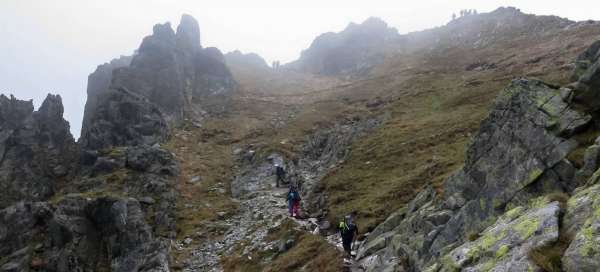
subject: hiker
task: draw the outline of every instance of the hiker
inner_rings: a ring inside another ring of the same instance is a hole
[[[300,199],[301,201],[300,195],[297,190],[294,186],[290,186],[290,189],[287,195],[288,206],[288,210],[291,217],[296,217],[296,219],[299,215],[299,207]]]
[[[346,215],[343,221],[340,222],[338,227],[342,238],[343,247],[345,252],[352,258],[351,249],[352,251],[352,245],[355,241],[358,235],[358,229],[357,225],[353,223],[354,219],[352,215]]]
[[[283,183],[286,175],[284,168],[278,164],[275,164],[276,182],[276,187],[280,187],[280,183]]]

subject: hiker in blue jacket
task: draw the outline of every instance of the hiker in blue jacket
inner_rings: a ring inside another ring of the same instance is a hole
[[[288,207],[288,209],[290,216],[294,217],[298,217],[299,215],[299,207],[300,199],[301,201],[300,195],[295,187],[296,186],[290,186],[290,189],[287,195]]]

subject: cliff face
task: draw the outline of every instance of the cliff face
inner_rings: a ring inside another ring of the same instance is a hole
[[[89,78],[88,91],[88,97],[82,129],[82,137],[85,147],[92,132],[98,129],[94,127],[103,126],[97,122],[106,118],[94,115],[104,110],[112,100],[102,93],[110,93],[109,89],[124,89],[145,99],[159,109],[166,121],[180,122],[187,117],[194,119],[200,118],[211,111],[211,100],[224,100],[234,91],[236,84],[227,67],[223,56],[217,48],[202,48],[200,44],[200,33],[198,24],[192,16],[184,15],[181,20],[176,33],[171,27],[170,23],[160,24],[154,26],[152,35],[145,37],[136,53],[129,62],[129,58],[123,58],[114,61],[107,65],[100,66]]]
[[[48,95],[38,111],[34,111],[32,101],[23,101],[1,95],[0,100],[0,188],[3,192],[3,196],[0,201],[0,209],[21,200],[33,201],[46,199],[52,195],[56,189],[58,180],[66,177],[71,171],[77,155],[77,148],[69,130],[69,124],[62,118],[63,108],[60,96]]]
[[[114,271],[169,271],[169,251],[168,240],[176,237],[175,206],[178,194],[175,186],[179,173],[179,164],[171,153],[160,147],[167,140],[170,126],[189,118],[196,120],[213,113],[214,109],[223,108],[236,85],[225,63],[224,57],[217,48],[201,48],[199,26],[194,18],[184,15],[175,34],[169,24],[156,25],[152,35],[145,38],[134,57],[122,57],[100,66],[89,78],[88,94],[81,138],[78,145],[69,132],[69,125],[63,118],[63,108],[60,97],[49,95],[38,111],[33,111],[33,102],[0,96],[0,188],[7,193],[0,201],[0,264],[2,271],[28,271],[32,269],[55,271],[93,271],[107,269]]]
[[[84,115],[82,131],[86,131],[90,128],[86,127],[90,124],[90,118],[93,118],[97,104],[98,96],[102,94],[105,90],[109,89],[112,79],[112,74],[115,69],[129,66],[133,57],[129,56],[121,56],[120,58],[111,60],[110,62],[98,66],[94,72],[88,76],[87,91],[87,97]]]
[[[109,268],[113,271],[169,271],[169,250],[164,238],[175,236],[175,180],[179,172],[177,162],[170,153],[157,147],[148,147],[149,136],[167,132],[164,121],[157,124],[147,120],[152,117],[159,118],[158,108],[146,108],[152,104],[138,102],[141,98],[125,91],[107,90],[114,93],[102,93],[98,104],[104,105],[106,95],[110,108],[102,108],[95,116],[121,116],[126,120],[106,118],[100,121],[103,127],[94,127],[98,135],[89,139],[84,149],[80,149],[69,132],[69,125],[63,118],[63,108],[60,96],[49,95],[37,111],[33,111],[33,101],[23,101],[0,95],[0,189],[4,192],[0,204],[0,271],[95,271]],[[112,139],[109,145],[95,139]],[[157,142],[163,139],[153,138],[151,142]],[[87,148],[103,149],[98,151]]]

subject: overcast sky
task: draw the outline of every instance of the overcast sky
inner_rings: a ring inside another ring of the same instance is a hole
[[[37,108],[48,92],[61,94],[65,108],[65,117],[70,123],[74,136],[78,138],[86,95],[87,76],[99,65],[121,55],[131,54],[139,45],[142,38],[150,33],[154,24],[170,21],[175,29],[182,13],[192,14],[200,23],[202,45],[219,47],[224,53],[237,49],[246,52],[257,52],[269,62],[280,59],[282,63],[296,59],[302,49],[306,48],[317,35],[329,31],[341,31],[350,21],[361,22],[371,16],[380,17],[403,33],[439,26],[447,23],[452,13],[465,8],[486,12],[501,6],[515,6],[528,13],[544,15],[557,15],[575,20],[600,19],[600,1],[594,0],[551,1],[547,0],[418,0],[414,1],[384,0],[355,1],[351,0],[307,0],[295,1],[273,0],[212,0],[179,0],[175,1],[157,0],[0,0],[0,93],[12,94],[21,99],[33,99]]]

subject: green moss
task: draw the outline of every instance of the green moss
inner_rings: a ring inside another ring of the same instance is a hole
[[[450,255],[444,255],[446,256],[442,257],[441,261],[443,269],[442,268],[443,271],[454,272],[460,271],[460,266],[455,262],[454,261]]]
[[[544,196],[545,197],[540,197],[529,200],[528,205],[531,208],[540,208],[548,204],[549,200],[548,198]]]
[[[514,208],[512,209],[506,212],[505,211],[504,217],[508,219],[508,220],[512,220],[516,218],[521,215],[522,215],[524,208],[519,206],[520,207]]]
[[[481,210],[486,210],[486,203],[485,199],[481,198],[479,200]]]
[[[490,259],[481,266],[481,271],[489,271],[493,269],[496,265],[496,261],[494,259]]]
[[[540,222],[535,219],[525,218],[520,222],[519,222],[514,226],[514,230],[517,231],[523,240],[529,238],[538,228],[540,224]]]
[[[502,245],[498,250],[496,253],[496,258],[499,259],[503,257],[508,253],[509,249],[510,248],[506,245]]]
[[[582,239],[582,245],[580,251],[580,252],[583,256],[590,257],[594,256],[597,250],[595,249],[599,246],[594,240],[594,232],[591,226],[591,220],[588,220],[588,222],[586,222],[585,226],[580,232],[580,238],[578,239]]]
[[[496,208],[501,207],[504,203],[504,201],[500,199],[495,198],[492,200],[492,204],[494,208]]]
[[[596,207],[595,210],[595,217],[599,218],[600,220],[600,207]]]
[[[532,172],[530,172],[528,179],[526,184],[529,184],[534,181],[543,174],[543,171],[539,169],[535,168],[537,169],[532,170]]]

